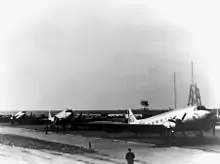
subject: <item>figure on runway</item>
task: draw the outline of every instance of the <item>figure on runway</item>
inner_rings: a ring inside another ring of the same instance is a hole
[[[135,155],[131,150],[131,148],[128,148],[128,152],[126,153],[125,158],[127,160],[127,164],[134,164]]]

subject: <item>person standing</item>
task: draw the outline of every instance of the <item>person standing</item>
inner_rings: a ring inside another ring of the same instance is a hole
[[[128,152],[126,153],[125,158],[127,160],[127,164],[134,164],[135,155],[131,150],[131,148],[128,148]]]

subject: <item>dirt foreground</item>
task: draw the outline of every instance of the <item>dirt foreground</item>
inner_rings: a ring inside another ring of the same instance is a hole
[[[105,155],[99,154],[92,150],[87,149],[76,146],[58,143],[32,138],[22,136],[18,135],[6,134],[0,134],[0,164],[15,164],[19,163],[32,164],[36,164],[40,163],[44,164],[57,164],[61,163],[63,164],[67,163],[86,164],[90,163],[91,164],[111,164],[109,163],[121,164],[125,162],[121,161],[116,161]]]

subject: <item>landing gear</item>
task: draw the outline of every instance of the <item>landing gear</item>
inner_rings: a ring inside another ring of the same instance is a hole
[[[196,137],[203,138],[204,137],[203,132],[201,129],[200,131],[196,132],[198,133],[194,132]]]
[[[173,132],[169,129],[166,129],[162,134],[161,132],[162,135],[160,136],[163,136],[165,144],[169,146],[170,146],[170,140],[172,133]]]
[[[215,135],[215,125],[213,125],[212,130],[213,138]]]

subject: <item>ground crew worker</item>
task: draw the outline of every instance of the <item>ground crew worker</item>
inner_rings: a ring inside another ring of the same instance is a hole
[[[125,159],[127,160],[127,164],[134,164],[135,155],[131,150],[131,148],[128,148],[128,152],[126,154]]]

